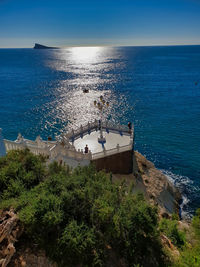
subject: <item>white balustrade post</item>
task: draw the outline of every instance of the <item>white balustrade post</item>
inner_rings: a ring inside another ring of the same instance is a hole
[[[118,152],[119,152],[119,145],[118,143],[116,147]]]
[[[81,133],[82,135],[83,132],[83,128],[82,123],[80,127]]]
[[[21,142],[23,138],[21,134],[22,133],[18,133],[17,140],[15,141]]]

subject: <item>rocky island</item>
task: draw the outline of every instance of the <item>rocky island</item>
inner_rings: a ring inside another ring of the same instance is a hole
[[[60,49],[57,47],[51,47],[43,45],[36,43],[35,44],[33,48],[36,49]]]

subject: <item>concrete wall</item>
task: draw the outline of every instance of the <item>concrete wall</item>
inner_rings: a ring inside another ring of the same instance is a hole
[[[97,170],[104,170],[107,172],[109,172],[121,174],[127,174],[132,173],[133,169],[133,150],[129,150],[131,151],[128,151],[120,153],[102,158],[96,160],[92,160],[92,162],[96,167]]]

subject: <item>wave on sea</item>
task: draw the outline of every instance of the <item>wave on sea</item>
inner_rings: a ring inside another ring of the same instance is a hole
[[[192,216],[194,212],[194,210],[192,210],[190,204],[192,201],[195,195],[200,192],[200,188],[199,187],[194,185],[194,183],[189,177],[175,174],[170,171],[161,169],[162,172],[175,187],[178,188],[182,196],[182,201],[180,205],[180,213],[182,218],[185,219],[191,219]]]

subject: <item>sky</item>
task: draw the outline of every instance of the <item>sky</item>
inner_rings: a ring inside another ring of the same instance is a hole
[[[154,45],[169,45],[200,44],[200,0],[70,0],[0,0],[0,47],[33,47],[35,42],[51,46],[97,46],[102,45],[121,46]]]

